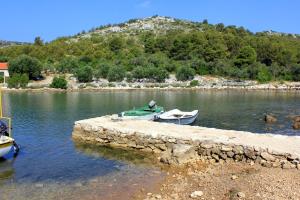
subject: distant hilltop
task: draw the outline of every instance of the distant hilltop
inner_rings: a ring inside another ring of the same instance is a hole
[[[106,35],[109,34],[117,33],[134,34],[138,34],[142,32],[152,32],[156,34],[162,34],[168,31],[173,30],[181,30],[186,32],[195,31],[206,31],[203,28],[203,24],[209,23],[206,19],[201,22],[197,22],[186,20],[169,17],[163,16],[159,16],[155,16],[138,19],[131,19],[127,22],[116,24],[110,24],[93,28],[87,32],[83,31],[77,34],[76,36],[85,38],[91,37],[92,34]],[[282,36],[291,36],[295,38],[300,38],[300,34],[294,34],[278,32],[271,30],[260,32],[255,34],[275,35]],[[225,26],[221,23],[215,25],[215,27],[220,27]],[[231,25],[227,27],[233,27],[237,28],[244,29],[244,27],[238,27]],[[250,32],[249,30],[246,31]]]
[[[20,45],[29,44],[31,43],[22,42],[12,41],[0,40],[0,47],[5,47],[15,45]]]
[[[156,35],[160,35],[165,34],[171,31],[179,31],[188,33],[193,31],[200,32],[204,32],[210,29],[215,29],[221,32],[227,28],[231,28],[234,29],[251,34],[271,36],[286,36],[295,38],[300,39],[300,34],[296,34],[279,32],[271,30],[262,31],[262,32],[253,33],[247,29],[241,26],[230,25],[226,26],[222,23],[214,24],[209,24],[206,19],[200,22],[193,21],[187,20],[164,16],[155,15],[151,17],[131,19],[126,22],[121,23],[113,24],[102,25],[98,27],[94,27],[89,30],[88,31],[84,30],[78,33],[73,36],[63,36],[56,39],[64,39],[71,38],[71,41],[78,41],[78,39],[90,38],[93,36],[97,35],[101,36],[118,35],[136,36],[142,33],[148,32],[152,33]],[[26,45],[31,43],[11,41],[0,40],[0,47],[4,47],[14,45]]]
[[[197,23],[189,21],[176,19],[175,18],[159,16],[152,16],[154,17],[150,17],[141,19],[132,19],[124,23],[114,24],[110,24],[96,28],[91,29],[88,34],[87,33],[83,35],[88,36],[90,32],[91,33],[101,34],[101,35],[113,33],[132,33],[138,31],[153,31],[157,33],[166,32],[164,31],[173,30],[181,30],[179,29],[186,30],[199,29],[199,27],[195,26],[198,24]]]

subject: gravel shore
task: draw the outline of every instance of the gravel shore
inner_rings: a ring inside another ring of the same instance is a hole
[[[300,173],[295,169],[266,168],[255,164],[238,163],[212,164],[199,163],[190,164],[183,167],[170,169],[166,178],[157,188],[156,190],[143,192],[137,195],[136,199],[152,200],[157,199],[171,200],[200,199],[225,200],[246,199],[253,200],[284,200],[290,199],[295,200],[300,199]]]

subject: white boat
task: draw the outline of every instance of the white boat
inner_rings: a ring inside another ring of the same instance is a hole
[[[0,136],[0,158],[4,156],[9,153],[14,145],[14,139],[11,138],[6,136]]]
[[[171,123],[183,125],[188,125],[193,123],[196,119],[198,115],[198,110],[196,110],[189,112],[184,112],[180,110],[176,109],[175,109],[168,111],[158,116],[159,117],[155,120],[157,121]]]
[[[4,156],[10,152],[12,148],[13,147],[15,155],[18,153],[19,149],[19,148],[15,141],[12,137],[11,130],[11,118],[3,116],[2,101],[2,90],[0,86],[0,158]]]

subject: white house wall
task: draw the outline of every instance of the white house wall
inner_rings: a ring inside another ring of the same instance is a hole
[[[9,77],[9,73],[8,70],[0,70],[0,73],[4,73],[4,75],[5,77]]]

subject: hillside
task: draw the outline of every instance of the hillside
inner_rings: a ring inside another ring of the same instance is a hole
[[[38,37],[34,44],[27,44],[16,46],[11,46],[0,49],[0,56],[4,57],[11,61],[23,54],[37,58],[44,70],[65,73],[73,73],[77,78],[84,75],[84,79],[78,78],[82,82],[88,82],[95,78],[106,78],[112,81],[120,81],[126,77],[129,81],[144,80],[155,82],[163,82],[171,74],[176,74],[177,80],[192,80],[195,74],[229,77],[237,79],[250,79],[265,82],[273,80],[285,80],[300,81],[300,36],[296,34],[280,33],[272,31],[253,33],[243,27],[229,26],[222,24],[209,24],[207,20],[200,22],[195,22],[167,17],[155,16],[143,19],[133,19],[121,24],[107,25],[93,28],[89,31],[85,31],[70,37],[62,37],[45,44]],[[13,71],[17,73],[28,73],[24,71]]]

